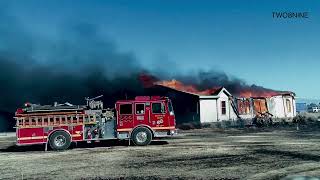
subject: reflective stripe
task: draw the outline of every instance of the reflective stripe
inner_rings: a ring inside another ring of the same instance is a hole
[[[72,137],[81,137],[81,134],[73,134]]]
[[[17,140],[29,140],[44,139],[48,137],[46,136],[35,136],[31,137],[25,137],[17,138]],[[81,134],[75,134],[73,135],[71,136],[73,137],[81,137]]]
[[[175,126],[171,126],[169,127],[153,127],[152,129],[158,130],[167,129],[175,129]]]
[[[43,139],[48,137],[46,136],[35,136],[31,137],[27,137],[17,138],[17,140],[30,140]]]
[[[128,128],[124,129],[118,129],[116,130],[120,132],[125,131],[131,131],[133,129],[131,128]]]

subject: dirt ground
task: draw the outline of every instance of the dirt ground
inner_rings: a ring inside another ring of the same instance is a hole
[[[81,144],[67,151],[57,152],[52,151],[44,152],[44,146],[35,146],[17,147],[13,146],[14,137],[0,136],[0,179],[128,179],[223,179],[279,179],[290,175],[313,176],[320,176],[320,131],[307,131],[303,130],[297,131],[293,127],[284,129],[255,129],[251,128],[242,130],[232,129],[223,130],[215,129],[203,129],[182,131],[174,138],[154,142],[150,145],[145,147],[127,146],[127,142],[121,142],[109,141],[92,145]]]

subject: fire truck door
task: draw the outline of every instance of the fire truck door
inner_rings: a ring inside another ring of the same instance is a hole
[[[117,113],[118,118],[117,129],[123,129],[132,128],[133,124],[134,112],[133,113],[134,108],[133,107],[133,103],[121,103],[117,105],[119,106],[118,108],[119,110],[117,111],[118,115]]]
[[[168,123],[168,121],[166,115],[166,111],[165,104],[162,102],[152,102],[151,105],[150,116],[150,120],[151,122],[153,127],[162,127],[170,125]]]
[[[145,124],[150,125],[151,123],[149,118],[150,106],[149,107],[148,103],[146,107],[146,103],[138,102],[136,103],[135,104],[135,111],[134,122],[134,126],[136,126],[140,124]]]

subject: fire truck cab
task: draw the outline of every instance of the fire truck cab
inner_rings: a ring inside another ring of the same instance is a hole
[[[176,126],[174,113],[170,99],[166,97],[154,96],[139,96],[132,100],[120,100],[116,102],[114,110],[108,109],[103,109],[103,102],[92,99],[87,99],[87,105],[73,105],[69,103],[61,104],[56,103],[52,106],[48,105],[43,106],[32,104],[26,104],[24,108],[19,108],[16,112],[15,118],[16,120],[16,127],[17,145],[41,144],[41,143],[50,145],[53,150],[63,150],[68,148],[72,142],[83,141],[89,142],[112,139],[123,139],[132,140],[137,145],[142,146],[150,144],[153,138],[158,138],[171,136],[176,133],[175,124]]]
[[[163,98],[156,96],[148,97],[150,96],[142,96],[134,98],[136,100],[122,100],[116,102],[117,123],[117,137],[120,139],[124,139],[131,138],[136,145],[146,145],[150,143],[152,137],[164,137],[172,135],[175,133],[175,118],[174,113],[171,102],[168,98]]]

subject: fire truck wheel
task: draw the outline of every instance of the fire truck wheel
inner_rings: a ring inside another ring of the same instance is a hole
[[[139,127],[135,129],[132,134],[131,137],[135,145],[142,146],[144,146],[150,144],[150,143],[152,139],[152,135],[151,131],[147,128],[143,127]]]
[[[49,141],[50,145],[53,150],[64,150],[68,148],[70,146],[71,142],[71,138],[69,134],[63,131],[58,131],[56,132],[55,132],[50,136]]]

